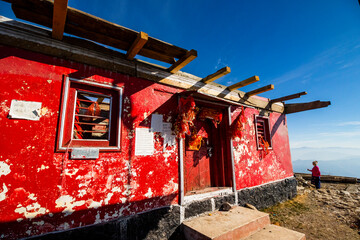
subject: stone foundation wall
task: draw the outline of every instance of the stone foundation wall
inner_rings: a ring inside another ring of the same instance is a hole
[[[132,240],[149,239],[153,240],[160,239],[183,239],[181,233],[181,221],[190,218],[195,217],[202,213],[214,211],[219,209],[222,203],[227,202],[231,204],[235,204],[235,193],[227,195],[215,197],[192,202],[183,206],[172,206],[161,208],[127,217],[101,224],[75,229],[67,231],[48,234],[31,238],[31,239],[52,240],[63,240],[84,239],[88,240],[92,239],[111,240]],[[237,192],[239,206],[243,206],[248,203],[254,206],[258,209],[262,209],[293,198],[297,194],[296,190],[297,182],[295,178],[290,178],[256,187],[244,189]]]

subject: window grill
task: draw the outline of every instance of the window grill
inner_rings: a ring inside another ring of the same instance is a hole
[[[111,96],[95,94],[81,91],[77,91],[76,96],[76,102],[74,118],[73,133],[73,139],[80,139],[89,140],[94,139],[99,140],[103,139],[105,140],[109,140],[109,133],[111,118]]]
[[[269,123],[269,119],[264,117],[256,116],[255,119],[256,135],[257,145],[258,149],[262,149],[261,145],[262,141],[262,139],[266,142],[268,143],[270,148],[272,147],[271,140]]]

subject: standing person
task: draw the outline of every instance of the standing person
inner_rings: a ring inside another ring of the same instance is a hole
[[[317,167],[318,162],[317,161],[313,161],[312,163],[314,167],[310,170],[311,169],[306,169],[311,172],[312,172],[312,176],[311,183],[315,185],[316,189],[319,189],[320,187],[320,178],[321,174],[318,165]]]

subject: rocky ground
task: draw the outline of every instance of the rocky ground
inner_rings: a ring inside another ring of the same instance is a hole
[[[337,240],[360,239],[360,184],[324,183],[322,183],[322,188],[318,190],[314,189],[312,185],[300,177],[298,177],[298,196],[292,200],[278,204],[270,208],[262,210],[269,213],[273,224],[280,225],[306,234],[306,240]]]

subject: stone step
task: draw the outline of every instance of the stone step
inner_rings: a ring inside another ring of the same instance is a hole
[[[233,207],[230,211],[226,212],[217,211],[210,214],[191,219],[183,223],[183,232],[187,240],[208,240],[210,239],[219,240],[243,239],[271,224],[268,214],[259,211],[241,207]]]
[[[285,228],[274,225],[269,225],[248,237],[243,240],[265,240],[263,239],[270,240],[305,240],[305,234],[301,233]]]

